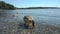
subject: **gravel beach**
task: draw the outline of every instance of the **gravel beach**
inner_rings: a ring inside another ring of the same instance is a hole
[[[8,17],[8,16],[4,17],[0,17],[0,34],[60,34],[60,27],[52,26],[48,24],[43,24],[40,22],[35,22],[35,28],[33,29],[26,29],[24,26],[24,21],[20,20],[19,22],[16,18],[17,17],[11,18],[13,16]]]
[[[60,27],[52,26],[47,24],[37,23],[36,21],[35,26],[35,28],[33,29],[19,29],[20,32],[18,32],[22,34],[23,33],[26,34],[24,33],[29,34],[60,34]],[[22,31],[21,32],[21,30],[22,30]]]

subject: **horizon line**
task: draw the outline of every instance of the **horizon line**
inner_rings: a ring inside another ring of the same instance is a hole
[[[38,6],[41,7],[56,7],[60,8],[60,7],[56,6]],[[29,7],[16,7],[19,8],[31,8]],[[35,7],[34,5],[33,7]],[[38,7],[37,5],[36,7]]]

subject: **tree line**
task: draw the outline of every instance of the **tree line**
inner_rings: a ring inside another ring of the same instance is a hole
[[[0,1],[0,9],[14,9],[16,8],[12,5],[4,2],[5,1]]]

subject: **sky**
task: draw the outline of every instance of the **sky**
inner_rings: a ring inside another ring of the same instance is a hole
[[[14,6],[19,8],[32,7],[60,7],[60,0],[0,0],[1,1],[3,1],[10,4],[14,5]]]

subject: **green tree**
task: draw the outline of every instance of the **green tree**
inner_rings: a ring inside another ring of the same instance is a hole
[[[2,1],[0,1],[0,9],[15,9],[15,7],[13,5],[6,3]]]

